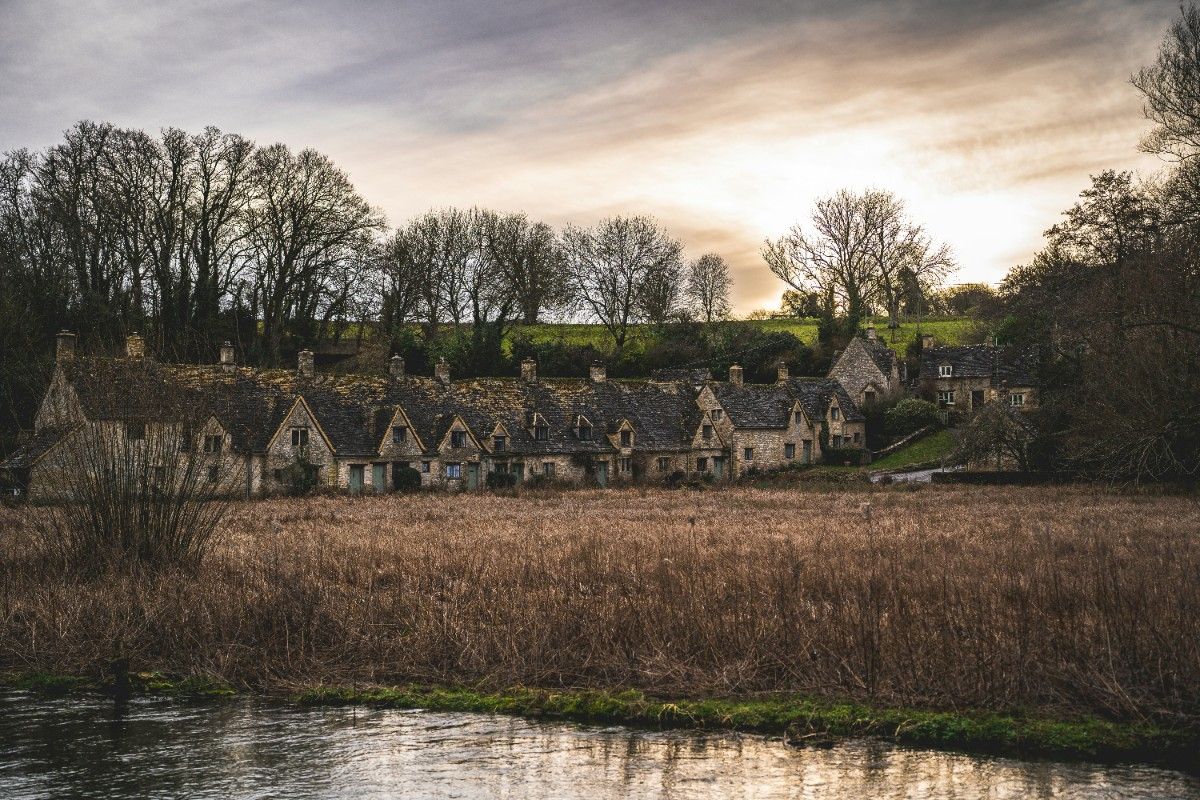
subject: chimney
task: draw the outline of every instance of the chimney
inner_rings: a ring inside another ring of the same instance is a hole
[[[606,366],[604,362],[600,361],[594,361],[589,368],[589,374],[590,380],[594,383],[601,383],[606,381]]]
[[[786,363],[780,363],[777,367],[777,382],[784,383],[789,379],[789,370]]]
[[[61,330],[56,336],[56,361],[63,362],[73,359],[75,353],[76,335],[66,330]]]
[[[868,340],[876,340],[877,336],[876,329],[873,321],[868,321],[866,328],[866,336]]]
[[[394,378],[402,378],[405,374],[405,359],[399,355],[393,355],[389,362],[389,374]]]
[[[521,379],[524,381],[537,381],[537,370],[536,363],[533,358],[527,357],[521,361]]]
[[[314,355],[312,351],[305,349],[298,352],[298,375],[303,378],[311,378],[315,376],[315,372]]]
[[[743,385],[743,369],[740,365],[734,364],[729,367],[729,382],[734,385],[741,386]]]
[[[132,334],[126,337],[125,356],[130,359],[143,359],[145,356],[145,342],[142,336],[138,334]]]
[[[233,370],[236,365],[235,358],[235,350],[230,341],[224,341],[220,349],[219,363],[222,368],[228,371]]]
[[[934,347],[936,344],[936,337],[932,334],[921,334],[921,345],[922,349],[926,349]]]
[[[440,382],[448,386],[450,382],[450,368],[444,357],[442,357],[435,366],[434,377]]]

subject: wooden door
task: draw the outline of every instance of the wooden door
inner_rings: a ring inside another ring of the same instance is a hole
[[[374,463],[372,470],[372,487],[376,493],[383,493],[386,489],[386,463]]]
[[[364,481],[364,465],[357,464],[349,466],[349,489],[352,494],[358,494],[362,492]]]

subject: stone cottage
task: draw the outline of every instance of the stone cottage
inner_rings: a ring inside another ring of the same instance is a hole
[[[868,323],[864,337],[852,338],[845,350],[837,357],[828,377],[838,381],[853,400],[861,406],[889,397],[894,397],[902,392],[905,378],[903,362],[889,346],[879,339],[873,323]]]
[[[1038,401],[1038,381],[1036,375],[1036,358],[1032,353],[986,344],[955,346],[938,346],[932,337],[926,337],[922,347],[918,387],[919,393],[948,411],[971,412],[990,402],[999,402],[1017,409],[1036,408]]]
[[[715,381],[707,373],[657,374],[650,380],[609,380],[603,364],[592,365],[588,379],[541,378],[533,361],[523,362],[520,377],[454,380],[443,361],[430,377],[406,374],[403,358],[392,357],[387,375],[336,375],[317,372],[311,352],[301,351],[295,370],[238,367],[233,347],[226,345],[213,365],[163,364],[147,356],[142,338],[130,336],[122,358],[77,356],[72,333],[58,336],[56,367],[29,440],[0,466],[34,495],[53,496],[56,470],[65,468],[61,455],[75,436],[97,428],[131,440],[165,433],[181,452],[201,462],[207,478],[246,496],[283,492],[300,472],[311,485],[355,492],[384,492],[399,487],[412,468],[424,485],[469,490],[485,485],[490,473],[508,474],[518,481],[534,476],[604,485],[635,480],[661,480],[677,474],[731,478],[752,469],[819,461],[826,452],[863,448],[866,426],[856,403],[836,379],[789,378],[784,368],[773,385],[743,384],[741,367],[731,367],[728,381]]]

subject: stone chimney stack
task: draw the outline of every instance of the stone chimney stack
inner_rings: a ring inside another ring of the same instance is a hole
[[[305,349],[298,352],[298,364],[297,371],[299,376],[303,378],[311,378],[315,377],[315,370],[314,353],[310,350]]]
[[[734,364],[729,367],[729,382],[734,385],[741,386],[743,385],[743,369],[740,365]]]
[[[451,380],[450,373],[450,367],[443,356],[435,366],[434,377],[440,382],[445,385],[449,385]]]
[[[128,359],[143,359],[145,356],[145,342],[142,336],[138,334],[132,334],[126,337],[125,354]]]
[[[868,321],[866,327],[866,335],[867,339],[872,340],[876,340],[877,336],[876,329],[873,321]]]
[[[594,383],[602,383],[606,381],[607,376],[605,363],[600,361],[594,361],[589,368],[589,374],[590,380]]]
[[[63,330],[56,335],[56,362],[62,362],[69,361],[74,358],[76,342],[76,334]]]
[[[389,373],[392,378],[403,378],[405,375],[405,359],[399,355],[393,355],[389,362]]]
[[[780,363],[777,367],[777,382],[784,383],[789,379],[789,369],[786,363]]]
[[[527,356],[521,363],[521,380],[531,382],[537,380],[537,366],[535,360]]]
[[[235,354],[235,350],[230,341],[224,341],[220,349],[219,363],[221,367],[227,371],[231,371],[236,367]]]
[[[921,345],[922,349],[927,349],[936,346],[936,337],[932,334],[921,334]]]

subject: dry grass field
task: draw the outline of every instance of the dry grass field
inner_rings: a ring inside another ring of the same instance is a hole
[[[117,659],[129,659],[130,669],[208,676],[263,689],[414,681],[496,688],[510,686],[633,688],[673,697],[789,692],[936,709],[1048,710],[1189,725],[1200,717],[1200,504],[1191,498],[1138,496],[1075,489],[933,488],[852,493],[742,489],[715,491],[580,491],[541,496],[431,495],[263,501],[236,505],[210,558],[194,573],[76,578],[38,553],[29,519],[38,510],[0,510],[0,671],[97,674]]]

